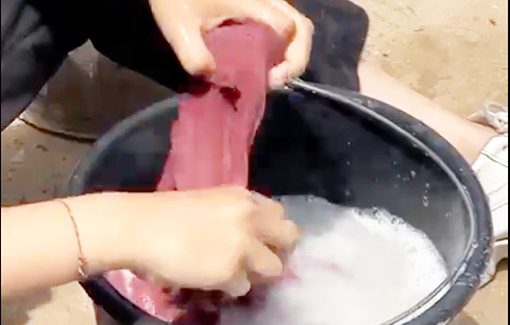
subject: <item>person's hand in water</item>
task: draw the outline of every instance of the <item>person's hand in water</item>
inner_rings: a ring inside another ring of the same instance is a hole
[[[80,253],[86,263],[84,269],[88,276],[95,276],[114,269],[130,269],[144,275],[149,274],[175,288],[181,288],[223,291],[232,296],[240,296],[247,293],[253,280],[270,280],[278,278],[282,272],[282,260],[274,251],[292,250],[298,235],[298,230],[294,223],[284,219],[282,205],[262,196],[254,194],[242,188],[220,187],[206,190],[147,193],[103,193],[19,206],[11,208],[2,208],[2,297],[66,283],[80,278],[78,273]]]
[[[282,261],[271,249],[292,250],[298,235],[298,229],[294,223],[284,219],[282,206],[269,199],[257,194],[253,194],[242,188],[229,187],[186,192],[160,193],[166,199],[156,202],[153,197],[148,197],[143,210],[147,218],[133,217],[137,219],[132,239],[128,245],[128,251],[135,252],[132,267],[137,270],[144,270],[174,287],[182,288],[224,291],[233,296],[243,296],[249,291],[251,280],[255,278],[277,278],[282,274],[283,268]]]
[[[174,50],[181,63],[187,72],[193,75],[209,75],[215,68],[214,59],[203,42],[203,36],[205,32],[220,25],[227,20],[241,21],[245,19],[250,19],[271,26],[288,44],[284,62],[273,68],[270,74],[270,85],[274,87],[282,86],[290,78],[296,77],[303,73],[308,63],[312,44],[313,23],[284,0],[149,0],[154,18],[163,34]]]

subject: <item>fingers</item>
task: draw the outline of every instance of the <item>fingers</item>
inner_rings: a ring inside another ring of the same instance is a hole
[[[247,262],[249,271],[268,278],[275,277],[279,277],[283,270],[283,265],[279,257],[272,252],[268,247],[258,240],[254,239],[251,244],[249,250],[247,258]]]
[[[240,269],[236,272],[228,283],[223,286],[222,290],[233,297],[245,296],[250,291],[251,287],[250,278],[277,278],[283,273],[283,264],[279,257],[272,252],[266,245],[254,238],[248,242],[245,259],[240,261]],[[255,276],[248,276],[253,274]]]
[[[210,76],[215,68],[214,59],[204,43],[203,32],[214,27],[223,21],[229,19],[239,19],[250,18],[270,26],[289,44],[285,56],[285,61],[273,69],[270,74],[270,87],[280,87],[290,78],[296,77],[303,73],[308,63],[311,49],[313,30],[313,23],[301,14],[284,0],[243,0],[242,5],[237,5],[237,2],[229,1],[211,3],[207,6],[200,2],[201,7],[193,8],[186,6],[175,6],[174,2],[165,0],[150,0],[150,5],[155,19],[164,36],[171,45],[185,70],[192,75],[203,75]],[[200,5],[196,3],[192,7]]]
[[[171,1],[159,0],[152,0],[150,3],[153,15],[162,33],[173,49],[184,69],[191,75],[209,75],[214,71],[215,67],[214,59],[204,42],[201,27],[201,23],[195,15],[188,14],[186,10],[180,10],[179,15],[175,14],[176,7],[171,7]]]
[[[286,51],[284,62],[272,69],[270,73],[270,86],[274,88],[281,87],[290,79],[300,76],[305,70],[310,59],[314,29],[313,22],[299,12],[284,0],[265,0],[272,3],[276,7],[293,19],[296,25],[296,33]]]
[[[249,292],[251,288],[251,284],[248,278],[246,271],[240,270],[235,274],[229,282],[225,284],[225,285],[221,290],[226,293],[233,297],[240,297],[245,296]]]
[[[217,212],[218,216],[230,216],[234,218],[242,218],[246,226],[249,227],[251,233],[264,244],[272,246],[278,250],[292,250],[300,234],[299,228],[292,221],[284,219],[284,210],[282,205],[258,193],[249,191],[242,187],[234,186],[221,186],[213,188],[188,191],[169,192],[170,194],[163,192],[157,193],[153,195],[182,195],[185,198],[192,197],[202,204],[207,202],[211,204],[211,208],[219,209]]]
[[[284,219],[284,210],[282,205],[260,194],[252,192],[252,200],[256,203],[256,207],[250,217],[250,222],[254,230],[255,236],[262,242],[267,245],[274,246],[275,248],[285,250],[292,249],[300,234],[299,228],[292,221]]]

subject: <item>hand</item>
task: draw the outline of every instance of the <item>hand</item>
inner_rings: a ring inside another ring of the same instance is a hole
[[[127,269],[153,275],[175,288],[215,290],[225,291],[233,296],[244,295],[250,288],[250,282],[259,277],[268,278],[278,277],[282,272],[282,262],[279,255],[292,250],[299,232],[292,222],[284,220],[282,206],[268,199],[241,188],[222,188],[197,191],[146,193],[100,193],[10,207],[2,207],[2,298],[79,280],[79,255],[86,260],[81,270],[90,276],[96,276],[110,270]]]
[[[294,223],[284,219],[282,206],[258,194],[253,194],[242,188],[217,188],[195,191],[173,192],[163,192],[151,194],[131,194],[123,204],[124,208],[122,213],[129,217],[129,222],[132,226],[124,245],[129,250],[130,262],[129,268],[149,274],[175,288],[211,290],[221,290],[234,297],[245,295],[250,289],[252,280],[259,278],[278,278],[283,270],[282,262],[275,251],[285,252],[292,249],[298,236],[298,230]]]
[[[273,68],[270,74],[270,84],[275,87],[281,86],[290,78],[296,77],[303,73],[308,63],[311,49],[313,30],[313,23],[284,0],[149,0],[153,15],[161,31],[171,45],[184,68],[192,75],[209,75],[215,68],[214,59],[208,50],[202,38],[204,33],[229,19],[240,20],[250,18],[254,20],[271,26],[288,44],[284,62]]]

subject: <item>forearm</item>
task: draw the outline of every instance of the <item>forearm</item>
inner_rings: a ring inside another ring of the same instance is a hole
[[[79,269],[80,243],[84,258],[87,263],[85,269],[88,275],[95,275],[113,268],[122,267],[128,257],[122,253],[123,229],[120,216],[115,215],[115,211],[108,211],[112,205],[101,204],[105,199],[116,200],[115,193],[104,195],[91,195],[62,200],[65,204],[57,200],[8,208],[2,208],[1,225],[1,275],[2,297],[62,284],[79,279]],[[67,210],[66,205],[70,208],[71,213]]]

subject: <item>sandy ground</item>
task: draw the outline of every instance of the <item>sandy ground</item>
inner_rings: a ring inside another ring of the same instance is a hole
[[[462,115],[467,115],[480,106],[483,101],[490,100],[508,103],[508,0],[502,0],[369,0],[354,0],[366,9],[371,19],[371,26],[365,54],[367,60],[377,62],[385,71],[445,108]]]
[[[508,102],[508,0],[355,0],[367,9],[371,18],[371,29],[364,59],[380,64],[390,74],[446,108],[464,116],[470,113],[487,99]],[[88,144],[72,142],[40,132],[21,123],[2,133],[2,206],[51,198],[61,191],[71,171],[88,148]],[[1,325],[40,325],[55,324],[94,325],[96,321],[92,304],[78,284],[72,283],[13,302],[1,301]],[[458,325],[508,325],[508,279],[507,262],[501,265],[496,280],[477,294],[461,316]]]

